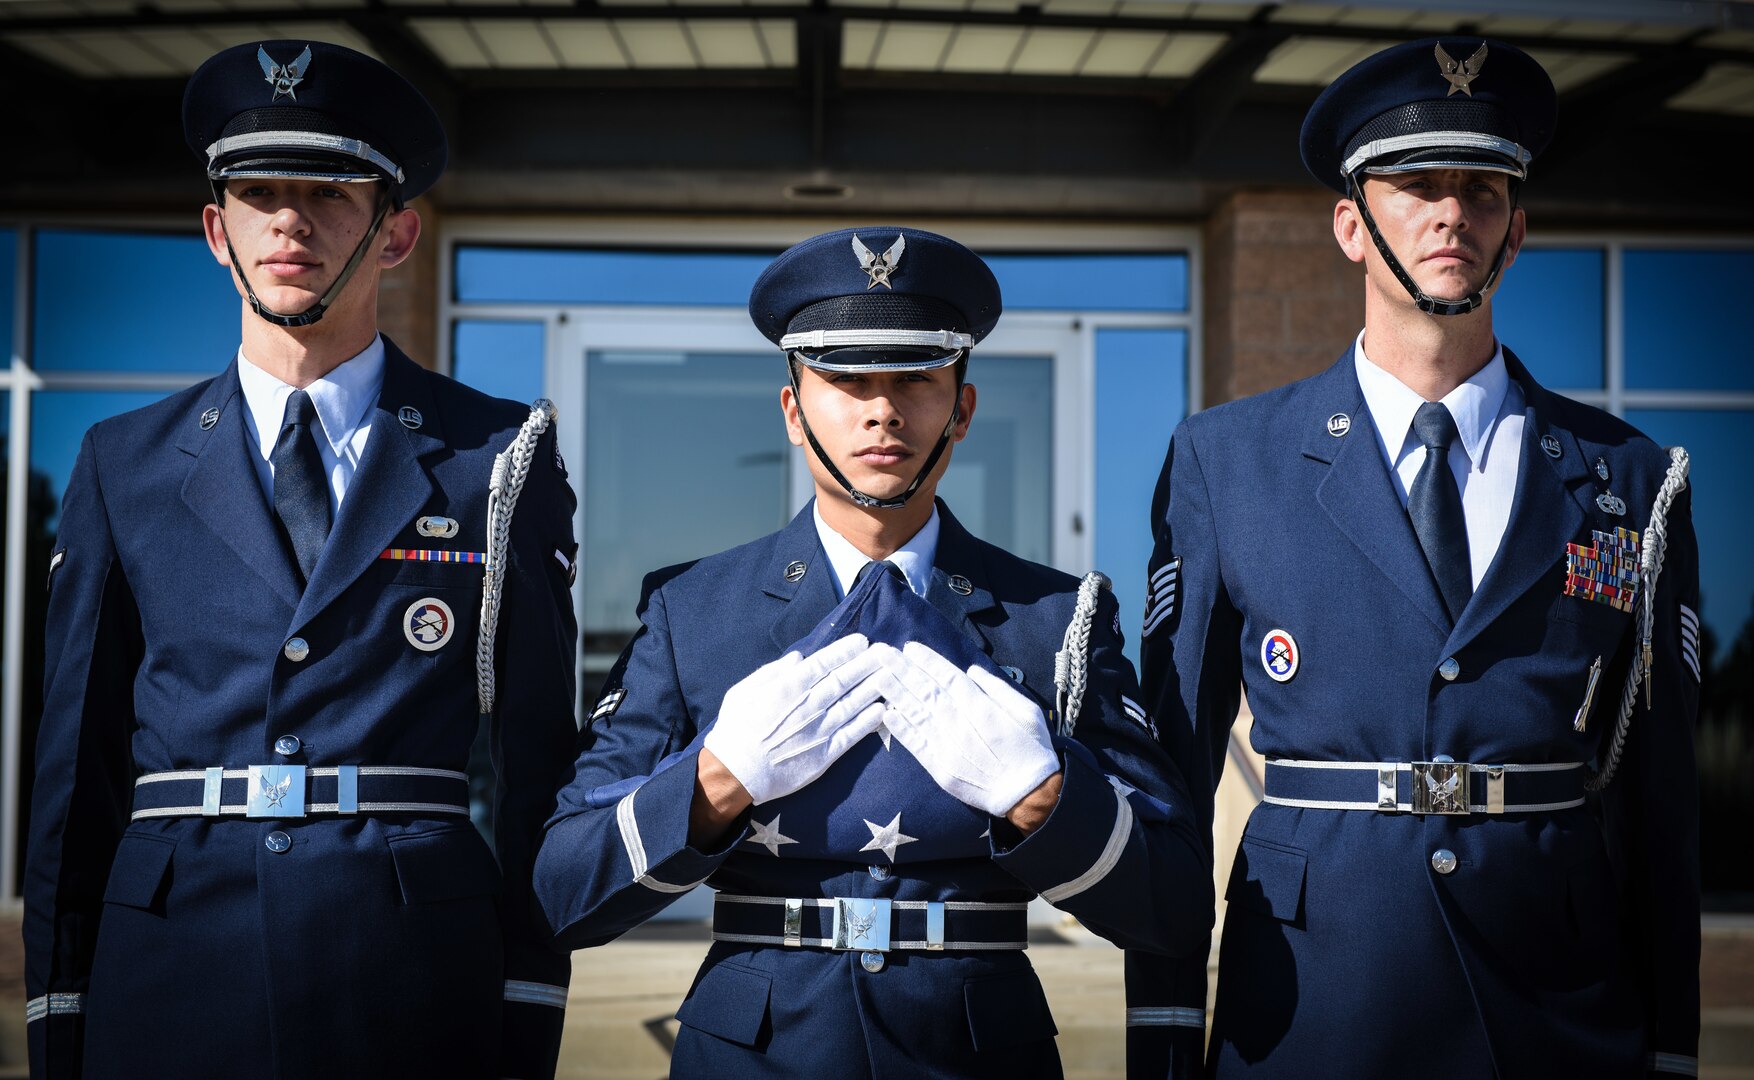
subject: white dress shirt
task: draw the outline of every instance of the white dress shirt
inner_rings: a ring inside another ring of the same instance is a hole
[[[1440,400],[1450,411],[1459,433],[1460,452],[1451,451],[1447,458],[1459,488],[1468,536],[1473,585],[1477,590],[1504,538],[1514,499],[1522,450],[1525,402],[1520,388],[1509,377],[1500,346],[1486,366]],[[1410,426],[1424,398],[1367,358],[1362,331],[1356,342],[1355,361],[1358,381],[1403,508],[1427,453]]]
[[[316,440],[319,456],[328,477],[333,519],[338,519],[340,505],[362,457],[370,431],[368,417],[380,394],[384,378],[385,348],[380,335],[366,349],[304,388],[314,404],[321,430]],[[257,366],[240,349],[238,369],[241,388],[247,405],[249,444],[258,451],[251,457],[269,506],[274,504],[273,468],[270,460],[284,422],[287,400],[295,389]]]
[[[924,598],[929,587],[940,530],[940,518],[935,506],[927,523],[905,544],[886,558],[901,569],[912,591]],[[827,524],[820,513],[819,505],[813,504],[813,517],[820,540],[832,567],[841,599],[847,595],[860,569],[872,560]]]

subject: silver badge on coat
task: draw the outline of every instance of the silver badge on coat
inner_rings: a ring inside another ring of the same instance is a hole
[[[1328,434],[1333,437],[1338,438],[1345,436],[1349,431],[1351,426],[1351,418],[1345,413],[1336,413],[1329,417],[1326,423],[1326,429]]]

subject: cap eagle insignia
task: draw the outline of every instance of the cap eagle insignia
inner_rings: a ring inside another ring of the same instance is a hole
[[[1480,73],[1488,52],[1488,45],[1483,42],[1480,46],[1466,61],[1458,62],[1449,55],[1440,43],[1436,45],[1435,54],[1443,76],[1450,86],[1446,97],[1460,91],[1468,96],[1472,96],[1471,83]]]
[[[296,101],[295,88],[303,79],[311,61],[311,51],[308,44],[292,63],[284,65],[277,64],[269,56],[263,47],[258,47],[258,60],[267,82],[274,88],[274,94],[271,103],[284,96]]]
[[[852,239],[852,248],[859,261],[860,267],[869,277],[868,290],[880,284],[887,288],[894,289],[889,278],[895,272],[905,248],[905,235],[898,235],[894,243],[880,256],[876,254],[855,234]]]

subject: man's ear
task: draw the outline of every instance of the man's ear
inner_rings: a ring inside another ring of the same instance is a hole
[[[222,220],[223,207],[216,203],[210,203],[202,208],[203,234],[211,253],[219,265],[231,267],[231,258]]]
[[[788,384],[780,390],[780,403],[789,442],[795,446],[804,446],[806,442],[797,396],[792,386]]]
[[[421,233],[421,220],[417,211],[409,207],[398,211],[393,210],[387,214],[379,232],[384,241],[378,259],[380,267],[388,269],[400,264],[411,254]]]
[[[960,442],[966,437],[977,403],[977,394],[975,386],[971,383],[966,383],[960,388],[959,397],[958,419],[952,433],[954,442]]]
[[[1351,198],[1342,198],[1336,203],[1333,214],[1333,233],[1342,252],[1348,260],[1357,263],[1364,263],[1369,242],[1368,233],[1361,211]]]

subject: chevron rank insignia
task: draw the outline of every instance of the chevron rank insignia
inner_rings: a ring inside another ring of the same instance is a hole
[[[626,692],[625,688],[617,688],[605,694],[597,704],[590,717],[590,723],[612,716],[625,698]]]
[[[1120,699],[1123,714],[1146,730],[1154,739],[1158,737],[1158,731],[1151,717],[1141,705],[1123,694]]]
[[[1700,680],[1701,674],[1699,652],[1700,648],[1699,635],[1699,622],[1697,612],[1682,603],[1679,607],[1680,617],[1682,656],[1688,668],[1695,677],[1696,682]]]
[[[1637,530],[1616,528],[1612,534],[1597,530],[1592,531],[1593,545],[1567,544],[1565,594],[1608,605],[1619,611],[1630,612],[1637,598],[1640,536]]]
[[[1175,556],[1151,573],[1146,601],[1142,635],[1148,637],[1173,615],[1178,597],[1180,557]]]

